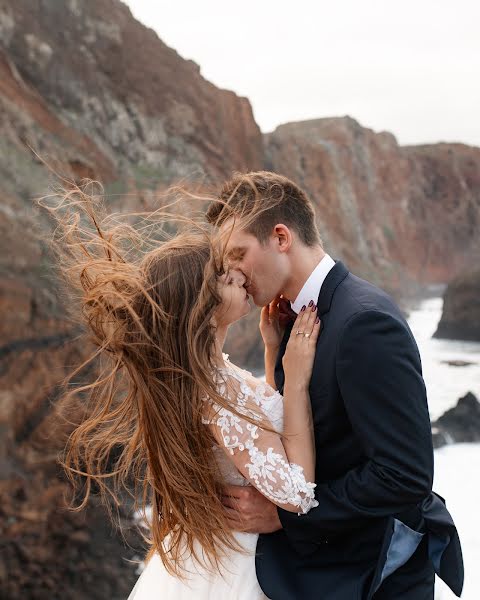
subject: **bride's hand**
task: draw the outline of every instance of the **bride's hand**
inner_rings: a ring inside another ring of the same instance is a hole
[[[285,376],[285,382],[292,383],[301,388],[307,388],[310,382],[318,337],[321,323],[318,317],[315,304],[305,308],[299,313],[293,327],[283,358],[283,365]]]
[[[284,299],[277,297],[268,305],[263,307],[261,311],[260,322],[259,326],[263,341],[266,348],[276,351],[280,345],[281,340],[284,332],[284,327],[281,323],[281,309],[280,302]]]

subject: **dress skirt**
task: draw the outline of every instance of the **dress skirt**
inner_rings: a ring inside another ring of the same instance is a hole
[[[183,581],[167,572],[158,554],[154,554],[144,569],[127,600],[268,600],[262,591],[257,580],[255,565],[255,553],[258,535],[249,533],[238,533],[234,534],[237,540],[245,550],[245,554],[231,550],[225,551],[222,560],[222,573],[210,573],[190,557],[184,560],[187,576]]]

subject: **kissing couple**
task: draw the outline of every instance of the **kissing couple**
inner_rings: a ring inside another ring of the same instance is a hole
[[[70,220],[66,239],[71,268],[69,281],[81,291],[81,314],[102,361],[101,375],[84,388],[92,408],[70,438],[65,457],[67,472],[80,474],[106,494],[109,480],[117,490],[133,481],[141,510],[150,509],[146,565],[128,600],[251,600],[265,598],[273,600],[433,600],[435,572],[459,597],[463,583],[463,564],[458,533],[442,498],[432,491],[433,459],[431,428],[420,357],[414,337],[397,305],[384,291],[350,273],[344,264],[326,253],[319,234],[312,202],[298,185],[280,174],[264,171],[235,174],[208,207],[205,230],[178,233],[138,257],[126,247],[111,221],[101,222],[92,205],[86,210],[94,222],[95,241],[78,234],[80,220]],[[252,302],[261,308],[260,329],[264,345],[265,381],[231,362],[222,350],[230,325],[249,313]]]

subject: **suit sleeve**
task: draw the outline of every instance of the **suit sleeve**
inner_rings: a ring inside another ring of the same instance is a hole
[[[418,349],[410,331],[403,322],[388,314],[377,311],[364,311],[353,316],[345,326],[337,346],[336,372],[339,389],[354,432],[363,444],[366,461],[337,480],[317,484],[315,495],[319,505],[301,518],[279,509],[280,519],[289,540],[298,550],[304,544],[310,545],[329,535],[347,531],[367,518],[388,516],[409,509],[427,496],[431,490],[433,474],[433,454],[430,422]],[[321,472],[321,462],[316,469]]]

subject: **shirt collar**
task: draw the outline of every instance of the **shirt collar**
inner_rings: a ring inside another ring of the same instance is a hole
[[[330,271],[335,265],[335,261],[326,253],[313,271],[303,286],[294,302],[291,302],[292,309],[298,314],[303,306],[307,306],[311,300],[316,303],[317,303],[321,288],[325,279]]]

